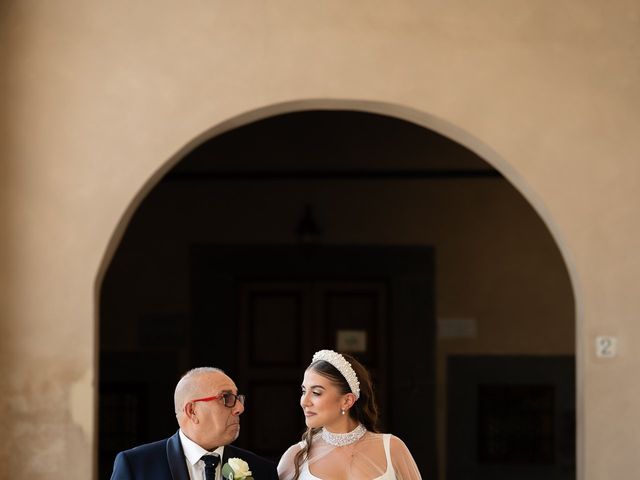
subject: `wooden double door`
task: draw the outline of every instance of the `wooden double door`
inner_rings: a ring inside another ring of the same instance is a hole
[[[349,352],[365,364],[371,373],[377,389],[382,418],[386,418],[385,411],[386,402],[387,300],[387,286],[384,282],[346,281],[253,281],[239,283],[239,315],[237,344],[239,388],[247,393],[247,408],[243,423],[247,425],[246,439],[248,446],[262,450],[263,454],[278,456],[299,437],[305,428],[299,402],[302,376],[315,351],[325,348]]]
[[[351,349],[372,373],[376,395],[381,406],[381,423],[384,429],[398,435],[409,447],[425,478],[436,478],[435,420],[435,344],[434,253],[430,247],[329,246],[310,249],[297,246],[244,247],[203,245],[193,247],[191,253],[192,331],[190,348],[192,365],[210,365],[224,368],[247,395],[247,403],[237,444],[277,461],[287,447],[298,441],[305,427],[299,403],[301,380],[313,353],[322,348]]]

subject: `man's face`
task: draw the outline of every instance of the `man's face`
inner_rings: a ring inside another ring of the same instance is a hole
[[[222,398],[216,400],[196,402],[192,404],[193,414],[195,418],[191,425],[191,432],[184,432],[194,441],[205,449],[209,450],[232,443],[238,436],[240,431],[240,416],[244,411],[244,406],[238,401],[231,407],[226,407]],[[199,398],[216,396],[226,393],[238,394],[236,385],[228,376],[220,372],[202,374],[197,380],[200,394]]]

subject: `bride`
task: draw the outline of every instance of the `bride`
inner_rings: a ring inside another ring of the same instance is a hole
[[[283,455],[278,466],[279,480],[390,480],[394,479],[409,480],[421,479],[417,466],[406,445],[398,438],[390,434],[380,434],[377,430],[377,411],[370,377],[365,368],[351,356],[340,354],[330,350],[321,350],[315,354],[304,375],[300,404],[303,410],[307,427],[302,441],[290,447]]]

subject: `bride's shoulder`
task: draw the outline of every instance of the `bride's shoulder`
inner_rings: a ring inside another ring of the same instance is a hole
[[[304,442],[299,442],[292,445],[284,452],[278,463],[277,469],[280,479],[288,480],[293,479],[295,472],[295,459],[296,455],[300,452],[304,445]]]
[[[408,448],[402,439],[392,434],[389,434],[390,438],[390,445],[391,453],[401,453],[408,452]]]
[[[287,449],[283,455],[283,456],[294,455],[300,451],[302,449],[303,449],[305,444],[303,440],[292,445]]]

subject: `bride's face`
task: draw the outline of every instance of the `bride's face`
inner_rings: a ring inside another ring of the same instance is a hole
[[[326,377],[312,370],[307,370],[304,376],[300,401],[305,417],[305,422],[308,428],[317,428],[325,426],[329,426],[341,420],[342,415],[341,410],[345,404],[345,395],[340,393],[337,387]]]

